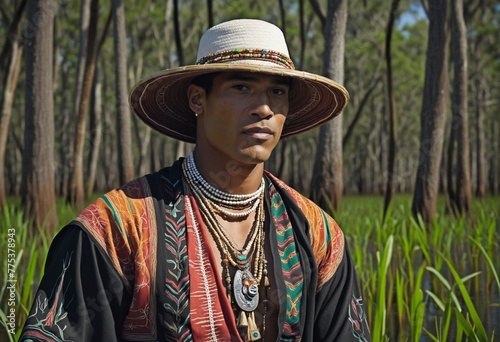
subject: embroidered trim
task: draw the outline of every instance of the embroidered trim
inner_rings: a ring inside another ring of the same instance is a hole
[[[203,248],[200,237],[199,232],[199,226],[192,209],[189,199],[186,199],[185,204],[190,216],[193,223],[193,230],[196,236],[196,241],[198,245],[198,251],[200,251],[197,256],[200,263],[203,266],[200,268],[204,278],[207,279],[205,267],[205,262],[203,256],[201,252]],[[215,329],[215,324],[213,310],[212,298],[210,297],[210,293],[207,281],[204,285],[208,309],[208,317],[210,322],[211,338],[212,341],[216,342],[218,341],[217,336]]]
[[[199,59],[196,64],[202,64],[223,63],[232,60],[259,60],[268,61],[283,66],[288,69],[294,70],[295,68],[292,60],[286,55],[276,51],[263,49],[243,48],[245,49],[237,49],[222,51],[210,54]]]

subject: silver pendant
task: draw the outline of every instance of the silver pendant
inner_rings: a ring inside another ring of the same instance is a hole
[[[259,301],[259,294],[258,285],[255,279],[252,274],[249,270],[237,270],[233,281],[235,301],[242,310],[249,311],[253,311],[257,308]]]

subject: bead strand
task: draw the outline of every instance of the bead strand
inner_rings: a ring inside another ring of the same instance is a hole
[[[201,175],[197,169],[195,164],[193,151],[192,151],[186,159],[189,172],[188,172],[187,176],[195,186],[200,185],[199,189],[209,198],[214,201],[220,202],[220,203],[235,207],[247,205],[257,199],[264,190],[264,180],[262,179],[260,186],[254,193],[248,194],[233,194],[225,192],[210,185]]]

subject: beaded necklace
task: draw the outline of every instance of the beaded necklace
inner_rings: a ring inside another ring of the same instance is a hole
[[[222,191],[209,184],[201,175],[196,167],[193,151],[191,152],[186,159],[186,166],[189,172],[187,172],[186,177],[196,189],[202,193],[211,203],[213,209],[215,209],[218,213],[227,217],[236,218],[242,218],[247,217],[254,211],[255,211],[260,202],[261,195],[264,191],[265,182],[263,178],[260,185],[254,193],[248,194],[233,194]],[[226,210],[231,209],[237,211]]]
[[[264,207],[264,191],[257,190],[258,196],[254,201],[258,203],[255,207],[255,217],[245,245],[241,248],[228,236],[224,228],[215,215],[218,211],[213,200],[206,195],[199,185],[206,182],[198,172],[198,176],[193,175],[193,170],[197,171],[191,154],[182,165],[185,178],[197,201],[205,223],[215,242],[221,254],[222,264],[222,270],[228,298],[232,305],[241,338],[245,341],[259,341],[265,336],[265,322],[267,313],[268,293],[270,285],[267,273],[267,261],[265,257],[265,243],[264,222],[265,218]],[[254,312],[259,303],[259,285],[264,279],[264,308],[262,328],[262,335],[256,323]],[[229,265],[237,269],[232,281],[231,279]],[[237,195],[240,201],[240,196],[251,197],[248,195]],[[250,264],[253,256],[253,271]],[[228,194],[227,198],[235,195]],[[217,189],[219,193],[223,192]]]

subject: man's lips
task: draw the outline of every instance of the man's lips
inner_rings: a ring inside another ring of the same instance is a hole
[[[274,133],[270,128],[266,127],[254,127],[243,130],[243,134],[250,137],[257,139],[264,140],[271,138],[274,134]]]

